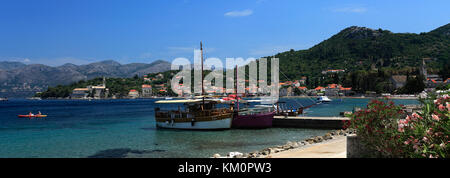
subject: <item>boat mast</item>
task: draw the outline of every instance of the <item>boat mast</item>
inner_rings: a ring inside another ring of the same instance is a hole
[[[202,97],[204,94],[204,88],[203,73],[203,55],[202,42],[200,42],[201,57],[201,78],[202,78],[201,82],[202,92]]]
[[[202,42],[200,42],[201,58],[201,85],[202,91],[203,105],[205,104],[204,93],[204,80],[203,76],[204,78],[203,74],[204,76],[203,71],[203,55]]]
[[[238,65],[236,65],[235,74],[235,86],[236,84],[235,89],[236,101],[237,107],[237,111],[239,111],[239,102],[237,89],[238,85],[237,81],[238,77],[237,75]]]

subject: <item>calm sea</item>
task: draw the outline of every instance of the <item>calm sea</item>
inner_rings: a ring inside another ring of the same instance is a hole
[[[313,136],[324,134],[330,130],[310,129],[276,128],[256,130],[195,131],[164,130],[155,128],[154,114],[155,100],[150,99],[136,100],[95,100],[89,101],[67,100],[44,100],[40,101],[22,100],[12,100],[5,102],[0,102],[0,157],[139,157],[209,157],[216,153],[223,155],[231,151],[248,152],[257,150],[276,145],[284,144],[288,141],[301,140]],[[350,111],[355,107],[364,107],[369,99],[336,99],[331,103],[314,106],[306,111],[306,115],[315,116],[337,116],[340,111]],[[303,98],[301,99],[280,99],[288,106],[297,107],[301,104],[306,106],[314,101]],[[35,113],[40,112],[49,116],[47,118],[37,119],[17,118],[17,114],[26,114],[31,111]],[[393,100],[398,104],[418,104],[416,100]]]

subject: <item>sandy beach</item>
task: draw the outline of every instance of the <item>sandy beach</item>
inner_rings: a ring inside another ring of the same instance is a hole
[[[305,146],[294,149],[284,151],[272,154],[266,157],[269,158],[346,158],[346,136],[339,136],[339,137],[323,142],[315,144]]]

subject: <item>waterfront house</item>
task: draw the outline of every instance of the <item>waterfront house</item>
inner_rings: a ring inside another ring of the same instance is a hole
[[[139,96],[139,92],[137,90],[133,89],[129,91],[128,96],[130,98],[138,98]]]
[[[320,86],[316,87],[314,90],[317,92],[325,92],[325,88]]]
[[[89,88],[77,88],[73,89],[71,96],[72,99],[86,99],[88,97],[90,90]]]
[[[339,95],[350,96],[348,95],[353,95],[355,94],[354,90],[353,92],[351,87],[347,88],[341,87],[339,89]]]
[[[143,85],[142,86],[142,97],[151,97],[152,95],[152,86],[150,85],[145,84]]]
[[[341,87],[341,85],[335,84],[329,84],[325,89],[325,95],[328,96],[337,96],[339,94],[339,90]]]

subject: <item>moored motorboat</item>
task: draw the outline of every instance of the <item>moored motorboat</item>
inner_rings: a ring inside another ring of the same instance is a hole
[[[317,102],[320,103],[327,103],[333,101],[326,96],[319,96],[321,97],[317,98]]]
[[[273,106],[275,110],[275,115],[280,116],[297,116],[301,114],[303,114],[303,110],[306,108],[301,107],[295,108],[291,107],[289,108],[287,107],[285,102],[277,102],[276,105]]]

